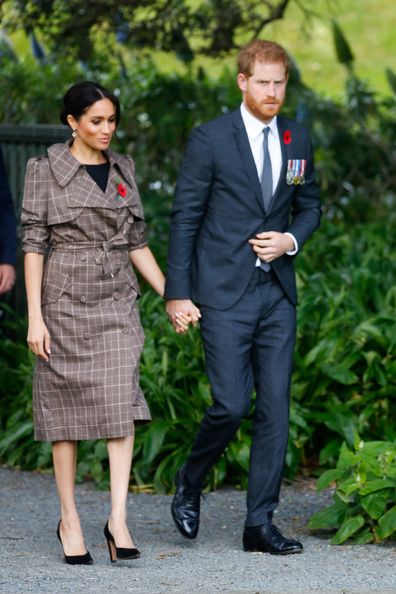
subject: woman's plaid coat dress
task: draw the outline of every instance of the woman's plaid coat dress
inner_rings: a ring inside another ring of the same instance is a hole
[[[150,421],[150,412],[139,385],[139,364],[144,338],[136,302],[139,292],[139,286],[127,252],[146,246],[144,215],[134,176],[134,166],[131,158],[110,151],[106,153],[110,166],[106,192],[102,191],[86,170],[72,155],[67,144],[56,144],[49,148],[47,156],[30,159],[27,166],[22,214],[24,252],[33,252],[46,255],[42,287],[42,313],[51,337],[51,352],[48,363],[37,357],[33,386],[35,439],[49,441],[124,437],[133,434],[135,422]],[[121,183],[127,192],[118,190]]]

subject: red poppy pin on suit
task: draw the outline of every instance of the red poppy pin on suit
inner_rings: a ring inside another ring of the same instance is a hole
[[[286,130],[283,134],[283,140],[286,145],[290,144],[292,140],[291,130]]]

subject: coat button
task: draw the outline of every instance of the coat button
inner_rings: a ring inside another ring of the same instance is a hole
[[[134,222],[134,218],[133,216],[129,216],[127,219],[128,224],[129,223],[133,223]]]
[[[129,332],[129,328],[127,327],[123,327],[122,330],[123,334],[128,334]]]
[[[86,258],[86,254],[82,254],[80,257],[81,262],[82,261],[85,261],[87,257]]]
[[[114,291],[113,298],[113,299],[117,301],[120,300],[120,292],[116,291],[115,293]]]
[[[83,303],[87,302],[86,301],[86,296],[82,295],[84,296],[81,296],[80,301]]]
[[[87,332],[83,334],[83,338],[87,340],[90,339],[90,334],[91,333]]]

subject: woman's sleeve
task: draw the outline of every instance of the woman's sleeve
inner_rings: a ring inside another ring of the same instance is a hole
[[[133,205],[130,210],[134,220],[130,228],[128,238],[128,250],[131,251],[145,247],[147,244],[147,226],[144,217],[144,212],[139,192],[135,180],[135,167],[133,159],[129,156],[127,158],[132,171],[132,176],[134,181],[133,194],[134,198]]]
[[[147,233],[146,224],[144,220],[139,219],[135,219],[130,228],[128,239],[128,250],[131,251],[145,247],[147,244]]]
[[[48,192],[50,181],[50,173],[48,163],[45,158],[33,158],[28,161],[25,178],[24,194],[22,208],[21,220],[23,232],[22,248],[25,253],[30,252],[44,254],[47,252],[49,243],[49,229],[47,224],[48,202]]]

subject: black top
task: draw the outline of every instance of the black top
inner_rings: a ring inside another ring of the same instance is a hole
[[[106,163],[91,165],[84,165],[88,173],[101,189],[104,193],[106,190],[108,180],[109,170],[110,165],[109,162],[104,162]]]

